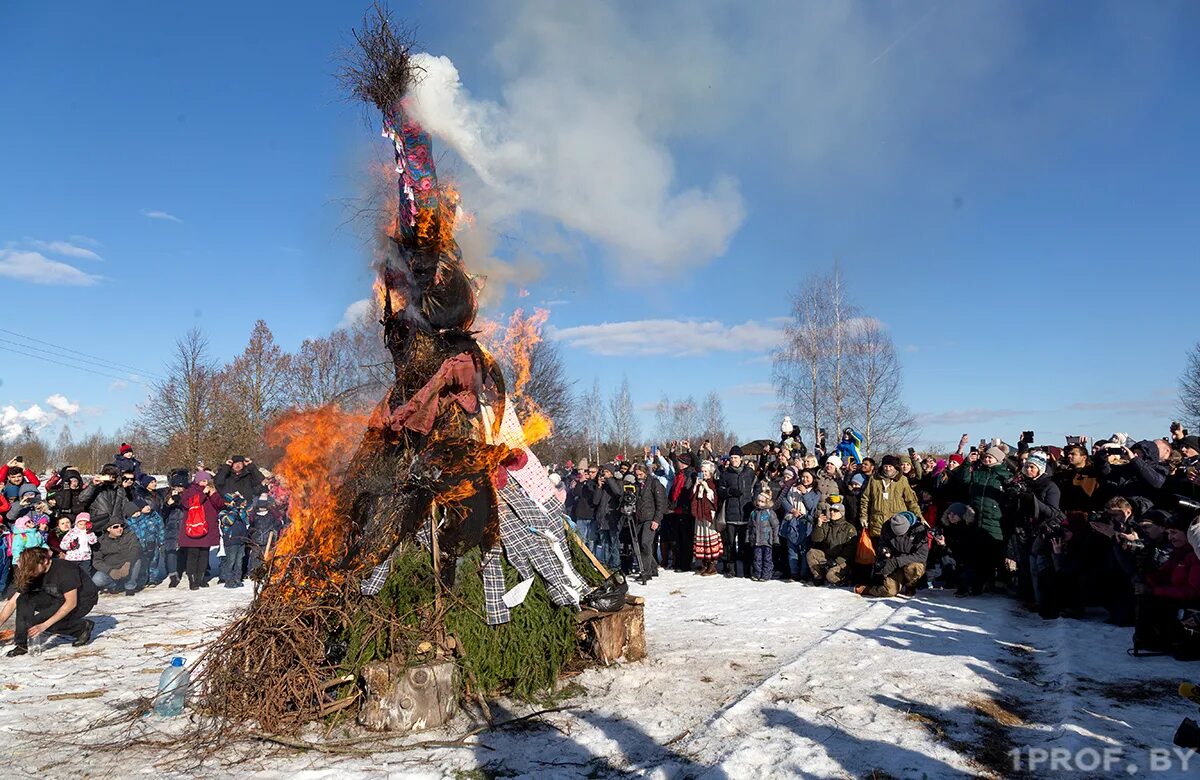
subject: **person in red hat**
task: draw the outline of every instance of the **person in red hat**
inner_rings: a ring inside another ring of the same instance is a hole
[[[127,471],[132,471],[134,475],[135,481],[140,480],[144,474],[140,460],[135,455],[133,447],[128,443],[121,443],[118,452],[114,457],[113,464],[117,469],[118,473],[123,473]]]

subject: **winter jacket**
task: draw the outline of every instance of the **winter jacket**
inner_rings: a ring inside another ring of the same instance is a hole
[[[693,496],[696,475],[693,469],[686,468],[681,471],[672,470],[668,472],[668,478],[666,488],[666,493],[668,501],[668,512],[676,515],[691,516],[691,500]]]
[[[155,551],[163,546],[165,539],[164,525],[161,515],[154,511],[144,514],[139,513],[132,516],[127,522],[127,528],[137,537],[144,551]]]
[[[919,520],[915,514],[902,512],[901,516],[907,515],[910,523],[907,533],[899,536],[895,534],[889,522],[884,526],[879,538],[877,567],[884,578],[910,564],[926,564],[929,548],[929,536],[927,527]]]
[[[186,513],[180,496],[173,496],[168,492],[164,500],[160,513],[163,518],[164,532],[164,550],[169,552],[176,551],[179,546],[179,536],[184,517]]]
[[[812,548],[824,551],[827,561],[832,562],[836,561],[847,562],[853,561],[856,551],[859,532],[850,522],[844,518],[832,520],[814,526],[811,537]]]
[[[753,494],[756,478],[753,469],[744,463],[738,470],[728,469],[722,472],[718,480],[718,495],[723,502],[726,524],[739,525],[747,523],[753,507]]]
[[[762,508],[757,508],[751,511],[749,526],[750,543],[754,546],[772,546],[779,543],[779,521],[775,512],[770,509]]]
[[[965,487],[966,493],[964,500],[975,512],[979,528],[997,541],[1004,539],[1001,504],[1004,498],[1004,485],[1012,479],[1012,473],[1001,463],[989,468],[981,465],[972,468],[965,464],[954,472],[953,478]]]
[[[246,509],[247,503],[244,498],[237,498],[227,494],[225,498],[226,505],[218,514],[221,530],[221,534],[227,544],[243,544],[249,539],[249,523]]]
[[[93,528],[102,531],[112,522],[125,520],[138,510],[126,490],[110,482],[100,483],[93,482],[84,489],[79,499],[91,516]]]
[[[31,484],[36,487],[40,487],[40,481],[34,472],[28,469],[24,469],[24,481],[17,485],[13,485],[5,479],[2,484],[2,494],[9,503],[15,503],[18,499],[20,492],[20,488],[25,484]],[[6,468],[0,465],[0,476],[7,473]]]
[[[862,435],[853,429],[847,429],[849,434],[849,439],[843,434],[843,440],[839,442],[834,454],[840,457],[844,463],[852,460],[858,463],[862,462],[861,448],[863,443]]]
[[[38,548],[49,548],[45,537],[34,527],[19,529],[13,528],[11,542],[11,556],[14,563],[18,563],[22,553],[25,549]]]
[[[798,484],[784,492],[781,501],[781,505],[785,519],[794,519],[804,521],[815,521],[814,513],[818,505],[824,498],[815,490],[804,491]]]
[[[184,513],[178,533],[178,547],[183,548],[211,548],[217,546],[220,541],[219,512],[225,505],[224,500],[219,492],[215,491],[207,496],[198,484],[194,483],[180,495]],[[198,501],[204,512],[208,525],[206,537],[193,538],[186,535],[186,519],[188,508],[192,505]]]
[[[619,530],[620,524],[619,507],[623,490],[621,481],[614,477],[606,478],[596,491],[596,512],[597,530]]]
[[[255,464],[245,465],[239,474],[228,464],[223,464],[214,475],[215,486],[223,496],[236,492],[249,501],[256,499],[264,490],[263,484],[264,480],[261,472]]]
[[[596,518],[597,504],[598,503],[596,493],[598,488],[596,482],[591,480],[580,480],[572,490],[574,497],[572,509],[572,518],[577,521],[592,521]]]
[[[67,560],[77,562],[90,561],[92,556],[92,547],[97,544],[97,538],[95,534],[89,531],[80,530],[73,527],[63,537],[60,544]]]
[[[250,539],[252,543],[261,546],[265,546],[272,535],[277,539],[283,527],[282,520],[275,510],[270,508],[264,513],[257,508],[250,512],[248,518]]]
[[[1146,575],[1146,583],[1150,586],[1155,597],[1185,602],[1195,602],[1200,599],[1200,560],[1190,545],[1185,545],[1172,551],[1161,569]]]
[[[114,538],[106,534],[102,535],[93,551],[92,562],[96,570],[106,574],[120,568],[127,563],[131,564],[141,557],[142,549],[137,537],[132,531],[127,530],[120,537]]]
[[[650,522],[660,523],[667,510],[668,502],[665,489],[659,481],[652,477],[648,477],[645,481],[638,486],[636,519],[639,524]]]
[[[816,489],[820,496],[820,501],[825,501],[832,495],[846,495],[846,485],[844,480],[840,477],[829,476],[823,469],[816,475],[815,485]]]
[[[1089,512],[1099,510],[1103,507],[1104,500],[1100,491],[1101,483],[1096,471],[1091,466],[1078,469],[1061,469],[1055,473],[1053,478],[1060,490],[1060,508],[1063,512],[1076,511]]]
[[[898,475],[894,480],[890,480],[877,473],[868,480],[859,499],[859,520],[866,526],[871,537],[878,538],[886,522],[897,513],[908,511],[918,516],[922,513],[915,494],[905,476]]]
[[[1169,466],[1159,460],[1157,446],[1152,442],[1140,442],[1131,447],[1142,455],[1127,463],[1116,465],[1109,464],[1103,453],[1094,460],[1097,472],[1103,481],[1105,499],[1120,495],[1125,498],[1142,497],[1156,502],[1168,476]]]
[[[144,474],[140,460],[135,457],[125,458],[118,452],[114,457],[112,464],[117,470],[119,474],[129,470],[133,471],[135,478],[140,479]]]
[[[1022,521],[1029,532],[1036,534],[1045,527],[1060,525],[1063,515],[1060,506],[1060,489],[1049,474],[1043,474],[1034,480],[1025,480],[1028,490],[1027,494],[1018,499],[1018,505]]]

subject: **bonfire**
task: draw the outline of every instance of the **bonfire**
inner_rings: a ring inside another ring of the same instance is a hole
[[[267,733],[292,733],[313,720],[359,711],[368,695],[362,678],[373,663],[399,670],[450,664],[460,673],[463,692],[478,699],[501,692],[526,697],[552,688],[559,674],[577,657],[579,604],[607,577],[565,528],[566,513],[530,444],[551,431],[551,423],[519,392],[529,379],[528,351],[538,336],[542,315],[516,318],[500,343],[508,353],[515,384],[508,388],[500,362],[477,338],[477,281],[467,273],[454,233],[461,206],[456,191],[438,180],[429,135],[413,118],[406,94],[419,73],[412,60],[410,42],[379,12],[355,32],[356,50],[342,74],[350,93],[381,111],[383,132],[394,152],[397,197],[379,232],[375,264],[381,335],[395,365],[394,383],[370,415],[358,417],[331,407],[292,414],[270,436],[286,453],[276,470],[291,488],[291,521],[258,577],[260,589],[247,612],[228,628],[200,659],[200,709],[225,722],[255,722]]]

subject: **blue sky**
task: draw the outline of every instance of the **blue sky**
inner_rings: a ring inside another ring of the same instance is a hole
[[[891,331],[906,369],[905,400],[922,418],[921,444],[1036,429],[1042,442],[1068,433],[1162,435],[1176,407],[1174,387],[1196,332],[1185,325],[1199,279],[1200,103],[1196,90],[1200,7],[1186,2],[1145,4],[755,3],[564,4],[532,1],[508,3],[407,3],[400,7],[444,84],[445,105],[431,112],[445,175],[459,179],[475,225],[463,242],[470,264],[490,276],[492,312],[546,304],[572,376],[611,389],[627,373],[637,404],[718,390],[734,428],[747,440],[776,428],[768,353],[799,279],[840,260],[856,303]],[[221,359],[239,350],[256,319],[264,317],[286,349],[327,332],[370,290],[369,247],[351,221],[374,161],[387,159],[376,116],[343,99],[334,77],[335,57],[364,10],[351,3],[293,2],[283,14],[263,3],[18,3],[0,8],[4,114],[0,126],[0,281],[5,294],[0,409],[39,406],[51,437],[65,420],[77,430],[112,429],[133,415],[146,390],[127,371],[86,363],[111,377],[78,371],[80,352],[148,374],[160,371],[173,341],[198,323]],[[21,357],[13,349],[60,359],[76,368]]]

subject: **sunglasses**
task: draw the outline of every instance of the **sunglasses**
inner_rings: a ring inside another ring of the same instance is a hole
[[[123,477],[121,482],[132,482],[136,480],[132,477]]]

